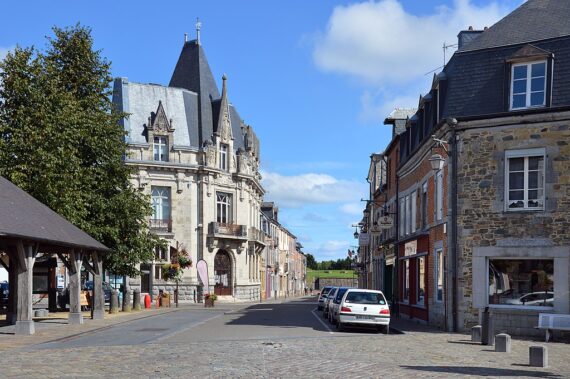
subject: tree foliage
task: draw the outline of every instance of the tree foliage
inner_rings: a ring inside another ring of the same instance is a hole
[[[317,270],[318,269],[317,267],[318,265],[313,255],[311,254],[305,254],[306,258],[307,269],[308,268],[313,270]]]
[[[126,115],[114,109],[111,99],[111,86],[110,63],[94,48],[90,29],[79,25],[68,28],[53,27],[54,36],[49,38],[46,51],[18,47],[0,63],[0,175],[4,176],[112,250],[105,259],[105,267],[117,275],[137,276],[136,263],[152,259],[154,247],[162,245],[162,241],[148,231],[147,220],[151,213],[150,200],[131,186],[129,179],[132,173],[130,168],[122,163],[126,151],[125,133],[119,121]]]
[[[323,261],[316,263],[317,268],[315,269],[320,270],[348,270],[352,269],[351,264],[352,263],[351,259],[347,257],[348,258],[340,259],[340,258],[335,261],[333,260]]]

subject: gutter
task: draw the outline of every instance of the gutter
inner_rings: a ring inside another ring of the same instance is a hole
[[[451,257],[452,297],[452,332],[457,332],[458,328],[458,322],[457,318],[458,314],[457,283],[458,261],[458,249],[457,226],[458,219],[457,214],[458,210],[457,197],[457,171],[458,165],[457,142],[457,120],[452,118],[448,120],[448,124],[452,131],[451,143],[452,159],[451,198],[451,206],[452,210],[451,215],[451,220],[452,238],[450,251],[452,252]]]

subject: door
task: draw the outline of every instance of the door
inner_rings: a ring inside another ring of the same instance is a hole
[[[216,254],[214,262],[214,271],[215,281],[214,292],[216,295],[227,296],[232,296],[232,270],[231,259],[229,255],[226,251],[221,250]]]

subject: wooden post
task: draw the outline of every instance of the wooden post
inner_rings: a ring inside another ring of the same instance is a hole
[[[18,291],[17,296],[16,318],[15,331],[15,335],[30,335],[35,333],[34,323],[32,317],[33,312],[32,305],[32,291],[33,267],[37,251],[37,246],[25,245],[21,240],[17,242],[17,271],[16,269]]]
[[[105,307],[105,303],[104,294],[102,286],[102,280],[103,266],[102,257],[98,252],[94,252],[90,255],[92,256],[93,269],[93,304],[92,319],[104,319]]]
[[[14,251],[8,252],[9,260],[9,268],[8,272],[9,276],[9,291],[7,309],[7,314],[6,319],[9,324],[12,325],[16,323],[17,296],[18,291],[17,280],[17,270],[18,266],[16,254]]]
[[[71,250],[69,262],[71,268],[69,277],[70,281],[69,286],[69,298],[70,312],[68,318],[68,324],[83,324],[83,315],[81,311],[80,297],[81,293],[81,286],[80,279],[83,255],[81,251]]]

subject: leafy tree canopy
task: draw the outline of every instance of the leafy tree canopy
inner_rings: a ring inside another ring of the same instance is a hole
[[[152,211],[148,197],[134,189],[130,182],[131,168],[123,164],[123,157],[126,151],[125,133],[119,121],[126,115],[114,109],[111,99],[111,86],[110,63],[94,48],[90,29],[79,25],[67,28],[53,27],[54,37],[49,37],[46,51],[29,48],[16,47],[0,64],[0,175],[4,176],[112,250],[105,259],[105,267],[117,275],[137,276],[136,263],[152,259],[154,248],[164,242],[149,232],[146,222]]]

